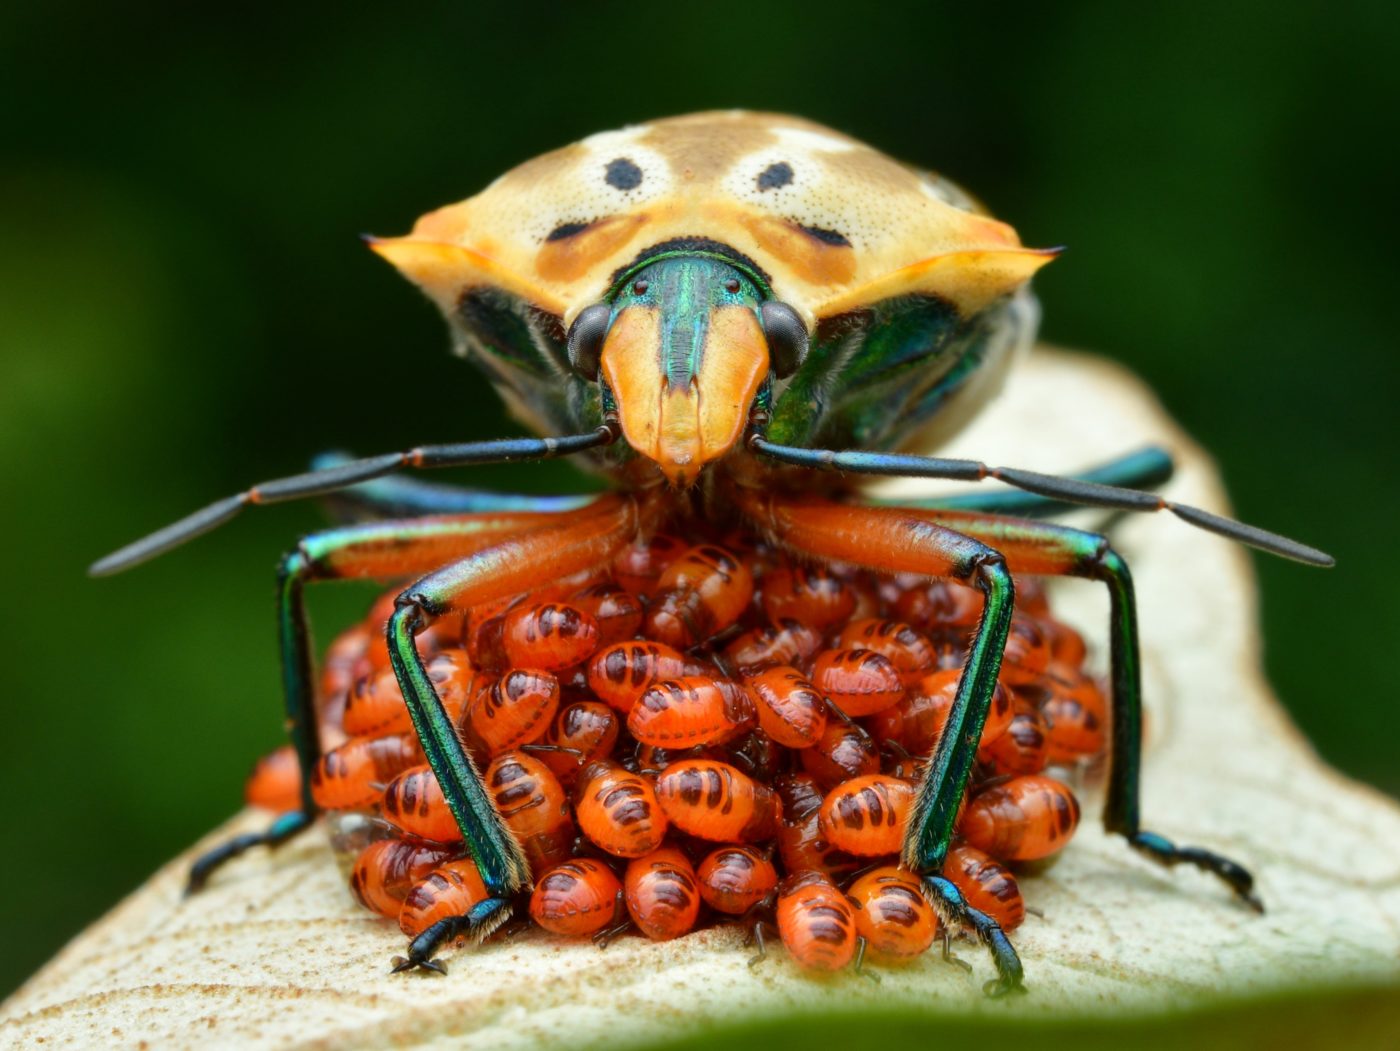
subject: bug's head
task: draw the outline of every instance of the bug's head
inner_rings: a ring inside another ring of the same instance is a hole
[[[626,442],[637,452],[655,462],[671,483],[681,488],[693,484],[704,466],[726,455],[742,439],[752,405],[770,371],[781,377],[794,371],[807,350],[807,331],[793,309],[770,298],[762,277],[743,266],[717,256],[681,253],[660,255],[625,273],[604,301],[584,308],[569,329],[569,355],[574,368],[586,378],[598,380],[610,392]]]

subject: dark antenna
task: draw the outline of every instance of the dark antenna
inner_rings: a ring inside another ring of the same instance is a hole
[[[1088,481],[1070,479],[1013,468],[991,467],[979,461],[852,450],[817,450],[774,444],[756,432],[749,437],[749,445],[754,451],[784,463],[816,469],[892,477],[914,477],[976,482],[991,478],[1028,492],[1078,505],[1136,512],[1168,511],[1189,524],[1270,553],[1310,565],[1330,568],[1336,561],[1325,552],[1286,537],[1196,508],[1168,501],[1154,493]]]
[[[231,520],[246,506],[270,504],[326,495],[404,468],[422,469],[544,460],[612,444],[618,433],[612,425],[604,425],[591,433],[558,437],[503,439],[478,442],[424,446],[403,452],[358,459],[327,468],[261,483],[231,497],[224,498],[97,561],[88,569],[91,576],[104,576],[118,573],[162,554]]]

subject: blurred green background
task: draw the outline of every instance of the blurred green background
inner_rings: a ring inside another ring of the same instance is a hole
[[[508,13],[425,3],[406,13],[181,4],[107,5],[58,1],[0,11],[0,491],[10,600],[0,664],[7,731],[0,792],[16,809],[0,878],[0,994],[7,991],[156,866],[235,809],[250,760],[280,741],[270,583],[275,557],[320,518],[312,506],[264,511],[138,572],[96,583],[82,575],[92,558],[253,480],[299,471],[314,450],[345,446],[366,453],[512,432],[482,381],[448,353],[436,311],[355,240],[358,232],[403,233],[422,210],[469,195],[514,163],[588,133],[649,117],[720,105],[802,113],[961,180],[1036,245],[1068,243],[1070,252],[1038,280],[1050,340],[1111,354],[1146,376],[1176,416],[1219,457],[1241,516],[1330,548],[1341,566],[1329,574],[1260,559],[1269,673],[1302,726],[1329,761],[1393,793],[1400,791],[1395,670],[1397,552],[1387,531],[1400,513],[1393,420],[1400,373],[1395,346],[1394,127],[1400,59],[1395,6],[1245,3],[1140,9],[1112,3],[1048,6],[1029,16],[995,4],[509,5]],[[362,592],[332,589],[313,598],[323,637],[362,602]],[[578,484],[562,466],[477,476],[541,489]]]

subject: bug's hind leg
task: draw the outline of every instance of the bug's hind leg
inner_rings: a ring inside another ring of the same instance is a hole
[[[1166,867],[1188,864],[1218,876],[1251,908],[1263,912],[1262,904],[1253,892],[1253,879],[1249,871],[1233,860],[1202,848],[1176,845],[1159,834],[1143,830],[1140,823],[1140,790],[1142,727],[1141,676],[1136,606],[1132,578],[1126,562],[1103,535],[1051,524],[949,511],[918,511],[927,520],[997,544],[1013,573],[1087,578],[1104,583],[1110,593],[1110,664],[1112,719],[1108,793],[1104,819],[1107,830],[1124,836],[1135,849]]]
[[[463,938],[474,944],[483,941],[508,921],[512,913],[512,903],[505,898],[493,897],[474,905],[467,913],[444,918],[431,925],[411,941],[405,955],[392,958],[391,973],[399,973],[416,969],[446,974],[446,967],[435,958],[437,951],[449,942]]]
[[[1185,863],[1214,874],[1228,884],[1243,903],[1260,914],[1266,912],[1263,903],[1253,891],[1254,879],[1249,870],[1228,857],[1197,847],[1179,847],[1159,834],[1139,829],[1131,832],[1110,828],[1123,834],[1134,848],[1153,860],[1168,867]]]
[[[1012,992],[1025,992],[1021,962],[1004,931],[990,916],[968,905],[962,893],[952,882],[941,876],[926,875],[922,878],[925,894],[933,902],[948,926],[957,926],[971,929],[988,949],[992,956],[997,978],[984,983],[983,990],[986,995],[996,998]],[[943,952],[945,960],[966,966],[965,962],[952,957],[945,940]]]
[[[900,863],[923,876],[927,894],[949,924],[970,926],[990,951],[998,976],[983,988],[991,997],[1023,989],[1022,965],[1006,934],[990,916],[969,907],[960,891],[941,875],[996,684],[1013,611],[1014,585],[1003,555],[982,541],[932,521],[923,512],[881,508],[855,507],[815,501],[796,501],[736,488],[736,502],[747,517],[781,545],[805,554],[888,573],[901,572],[959,580],[983,591],[984,607],[942,735],[928,761],[910,816]]]
[[[291,839],[315,822],[316,811],[304,809],[286,812],[278,816],[263,833],[248,833],[233,837],[204,853],[191,864],[184,893],[188,896],[203,889],[211,875],[224,864],[251,849],[259,846],[276,847]]]
[[[556,525],[530,532],[472,554],[418,580],[401,594],[386,629],[390,660],[420,742],[489,899],[442,927],[435,925],[416,938],[398,970],[431,965],[431,951],[458,932],[483,932],[489,920],[498,926],[510,917],[510,899],[528,883],[529,873],[523,851],[505,823],[439,698],[414,643],[415,636],[441,617],[604,565],[638,534],[651,512],[632,498],[606,496],[586,508],[562,516]]]
[[[321,753],[317,722],[313,674],[303,592],[311,564],[301,544],[280,561],[277,578],[278,629],[282,657],[283,695],[287,728],[298,758],[301,786],[301,809],[281,814],[264,832],[240,835],[204,853],[191,866],[185,890],[186,896],[202,889],[215,870],[234,858],[255,847],[281,845],[311,825],[315,821],[316,807],[310,796],[311,773]]]
[[[321,756],[310,635],[302,592],[308,582],[334,579],[392,577],[425,570],[510,535],[552,522],[551,516],[524,513],[462,516],[428,521],[392,521],[327,530],[307,536],[281,560],[277,580],[278,625],[286,722],[298,759],[301,776],[301,807],[278,817],[265,832],[240,835],[200,856],[191,867],[186,893],[199,891],[217,868],[255,846],[279,846],[312,824],[318,809],[310,793],[311,774]]]

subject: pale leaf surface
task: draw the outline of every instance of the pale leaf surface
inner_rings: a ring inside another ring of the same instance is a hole
[[[260,852],[232,863],[201,894],[185,902],[179,893],[191,856],[234,833],[262,826],[266,815],[242,814],[171,865],[75,941],[0,1008],[0,1045],[229,1046],[580,1048],[681,1036],[705,1024],[791,1011],[881,1007],[984,1017],[1133,1013],[1295,989],[1400,983],[1400,811],[1391,801],[1324,768],[1282,713],[1260,675],[1254,586],[1247,555],[1232,545],[1159,514],[1120,523],[1115,540],[1134,566],[1142,612],[1150,720],[1143,809],[1149,829],[1234,856],[1255,871],[1269,913],[1259,918],[1237,905],[1214,879],[1191,871],[1166,872],[1098,830],[1099,791],[1084,791],[1086,824],[1058,862],[1022,883],[1029,904],[1044,911],[1015,933],[1031,993],[1008,1002],[986,1002],[979,990],[991,969],[980,947],[958,949],[976,968],[971,978],[931,954],[903,971],[884,969],[880,985],[849,974],[817,981],[798,973],[779,948],[751,971],[737,931],[715,929],[660,946],[629,936],[603,952],[536,933],[449,957],[449,977],[389,976],[388,960],[403,947],[397,927],[355,907],[318,831],[275,853]],[[1167,491],[1173,498],[1222,511],[1225,499],[1212,467],[1136,380],[1106,362],[1041,349],[1020,369],[1000,401],[947,451],[1038,470],[1071,470],[1154,440],[1177,453],[1181,470]],[[1108,602],[1095,586],[1074,581],[1056,588],[1057,607],[1093,640],[1103,640]]]

